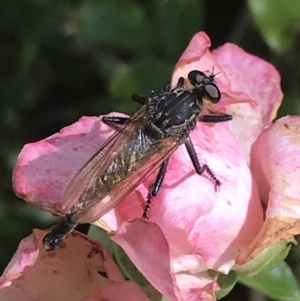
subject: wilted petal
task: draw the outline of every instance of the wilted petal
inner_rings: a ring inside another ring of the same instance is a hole
[[[237,262],[241,264],[253,258],[268,246],[272,245],[278,241],[288,239],[300,233],[300,188],[299,184],[300,178],[300,116],[288,116],[278,120],[273,124],[262,132],[252,147],[251,156],[251,166],[254,177],[258,185],[261,197],[267,206],[265,222],[259,234],[253,242],[243,253]]]
[[[85,298],[82,301],[122,301],[126,300],[135,301],[150,301],[141,290],[136,283],[128,281],[121,283],[112,284],[109,286],[105,287],[101,290],[96,292]]]
[[[122,285],[126,282],[117,267],[104,248],[98,243],[87,238],[87,237],[76,232],[66,238],[63,246],[59,248],[54,252],[47,252],[43,247],[41,241],[47,231],[35,230],[32,235],[27,238],[21,243],[18,251],[9,265],[1,279],[7,285],[0,290],[0,300],[11,301],[23,300],[27,301],[44,300],[42,301],[65,300],[80,301],[86,296],[95,292],[103,290],[105,297],[105,290],[109,290],[109,286]],[[14,272],[17,265],[22,265],[20,277],[16,278]],[[106,300],[115,300],[111,292],[106,294],[112,298]],[[24,263],[26,257],[32,258]],[[8,287],[9,280],[13,280]],[[31,254],[38,254],[38,257],[34,256]],[[123,287],[124,296],[125,294],[125,288]],[[129,297],[132,293],[128,292]],[[30,247],[24,247],[25,244]],[[145,296],[143,300],[147,300]]]
[[[280,75],[273,65],[256,56],[250,54],[233,44],[228,43],[213,51],[213,55],[220,67],[229,78],[232,90],[236,91],[240,91],[245,93],[259,105],[255,106],[248,104],[237,104],[230,106],[228,112],[234,116],[230,124],[231,129],[238,141],[245,158],[250,159],[250,150],[251,146],[263,128],[273,120],[282,101],[282,93],[280,85]]]

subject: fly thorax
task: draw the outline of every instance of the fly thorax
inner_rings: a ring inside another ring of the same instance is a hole
[[[177,88],[167,94],[163,95],[163,97],[157,100],[157,102],[152,112],[152,121],[154,126],[162,132],[166,136],[177,136],[184,137],[188,136],[189,132],[195,128],[198,119],[201,111],[201,104],[198,99],[197,95],[192,91],[181,88]]]

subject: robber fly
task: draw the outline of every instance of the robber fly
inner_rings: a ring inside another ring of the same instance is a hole
[[[195,170],[200,175],[206,173],[217,188],[222,184],[206,164],[200,165],[194,147],[189,137],[190,132],[195,128],[198,121],[207,122],[221,122],[231,120],[233,116],[217,112],[212,106],[220,101],[221,94],[214,80],[214,75],[207,76],[202,72],[194,70],[189,73],[187,79],[180,77],[175,88],[167,88],[160,93],[151,97],[145,97],[133,95],[133,99],[143,105],[137,112],[130,117],[103,117],[102,121],[116,130],[100,149],[90,158],[74,177],[67,187],[63,197],[63,204],[66,214],[62,220],[43,239],[44,247],[49,250],[54,250],[61,242],[78,224],[94,222],[117,205],[156,170],[158,170],[155,182],[150,186],[142,217],[147,220],[152,198],[156,196],[163,182],[170,156],[179,146],[184,143]],[[203,109],[208,109],[209,114],[203,114]]]

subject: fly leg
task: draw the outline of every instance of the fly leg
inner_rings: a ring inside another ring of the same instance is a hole
[[[146,104],[146,103],[150,98],[151,97],[146,97],[135,94],[134,93],[131,97],[133,100],[142,105]],[[176,88],[181,87],[185,86],[184,85],[184,78],[182,77],[180,77],[177,83]],[[170,86],[167,86],[164,91],[165,91],[165,92],[170,90]]]
[[[130,118],[126,117],[120,117],[108,116],[104,116],[102,119],[103,122],[107,125],[115,124],[116,125],[121,125],[125,123]]]
[[[197,174],[201,175],[205,172],[207,173],[214,183],[215,187],[215,190],[218,191],[221,185],[221,183],[212,171],[207,164],[203,164],[202,167],[200,164],[196,153],[192,142],[190,139],[191,138],[187,138],[185,145],[192,162],[195,170]]]
[[[185,79],[182,77],[181,76],[178,80],[177,84],[175,88],[183,87],[185,82]]]
[[[220,115],[216,114],[213,114],[209,115],[204,115],[200,116],[199,121],[204,122],[211,123],[215,123],[228,121],[232,120],[233,116],[228,114],[222,114]]]
[[[43,245],[46,250],[54,250],[59,246],[62,241],[77,225],[77,224],[72,221],[72,215],[70,214],[65,215],[63,218],[51,231],[51,232],[44,236],[43,241]]]
[[[114,125],[122,125],[127,121],[128,121],[129,118],[127,117],[120,117],[108,116],[104,116],[103,118],[102,116],[102,121],[107,125],[109,126]]]
[[[145,97],[135,94],[134,93],[131,97],[133,100],[142,105],[143,105],[148,101],[149,97]]]
[[[120,130],[120,126],[127,122],[129,118],[127,117],[119,117],[109,116],[106,116],[102,117],[102,122],[104,123],[115,130]]]
[[[142,218],[144,219],[148,219],[148,217],[152,200],[152,198],[156,196],[158,193],[164,179],[167,167],[169,162],[169,158],[168,158],[163,161],[162,165],[161,165],[155,180],[153,184],[151,185],[150,185],[146,203],[145,204],[143,213]]]

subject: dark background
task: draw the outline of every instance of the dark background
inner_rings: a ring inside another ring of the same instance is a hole
[[[215,0],[134,1],[124,0],[75,0],[71,1],[39,0],[5,1],[1,0],[0,5],[0,177],[1,184],[0,189],[0,271],[4,268],[16,249],[20,240],[31,233],[32,228],[46,228],[53,222],[51,215],[25,203],[14,195],[11,184],[12,171],[18,155],[24,144],[44,138],[79,119],[82,115],[101,115],[115,110],[131,114],[138,107],[129,99],[132,93],[148,94],[152,90],[159,90],[169,82],[175,64],[191,38],[198,30],[206,30],[212,41],[212,49],[217,47],[228,41],[236,43],[247,51],[263,58],[274,64],[281,74],[285,99],[279,115],[299,113],[300,65],[299,37],[300,21],[299,2],[278,0],[254,0],[250,1],[232,0],[223,1]],[[266,300],[264,297],[238,285],[225,300]],[[298,252],[295,248],[288,259],[295,272],[299,271],[298,260]]]

